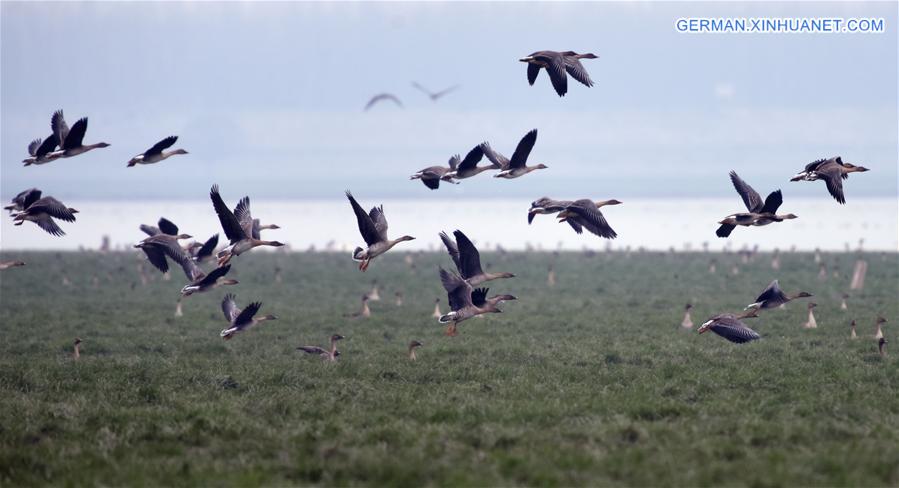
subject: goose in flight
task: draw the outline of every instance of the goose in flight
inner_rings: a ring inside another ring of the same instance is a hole
[[[216,233],[203,243],[197,242],[195,241],[188,245],[185,249],[191,256],[193,260],[199,263],[202,263],[212,258],[219,241],[219,234]]]
[[[493,163],[495,167],[501,168],[500,172],[493,176],[497,178],[513,179],[524,175],[538,169],[545,169],[549,167],[542,163],[532,166],[526,166],[527,159],[535,144],[537,136],[537,129],[533,129],[524,136],[518,144],[510,160],[501,154],[493,150],[488,142],[484,142],[479,146],[482,150],[485,156]]]
[[[388,224],[383,211],[383,206],[374,207],[367,214],[348,189],[345,193],[356,216],[359,230],[368,248],[356,247],[353,253],[353,261],[360,262],[359,269],[364,272],[368,267],[371,260],[380,255],[385,253],[400,242],[414,240],[414,237],[407,235],[392,240],[387,238]]]
[[[748,211],[747,213],[736,213],[728,216],[719,222],[720,226],[716,231],[717,236],[723,238],[728,237],[737,225],[746,226],[763,226],[775,222],[780,222],[786,219],[794,219],[798,217],[793,214],[777,215],[776,212],[782,203],[782,194],[780,189],[770,193],[763,203],[760,196],[754,189],[738,176],[735,171],[731,171],[729,175],[734,188],[741,197]]]
[[[617,233],[612,229],[599,209],[604,206],[621,204],[623,203],[615,199],[600,201],[593,201],[589,199],[580,199],[571,203],[557,215],[559,222],[566,222],[579,234],[585,229],[598,236],[609,239],[613,239],[617,237]]]
[[[36,200],[40,198],[41,190],[34,188],[30,188],[19,193],[11,200],[10,205],[5,206],[3,210],[7,210],[11,214],[25,209],[25,203],[29,198],[32,193],[36,193],[36,196],[32,197]]]
[[[742,321],[744,318],[757,317],[758,310],[751,310],[738,315],[727,313],[714,316],[697,328],[700,335],[710,330],[720,336],[734,343],[743,343],[752,341],[760,338],[759,334],[747,326]]]
[[[26,221],[31,221],[48,233],[55,236],[64,236],[65,232],[56,224],[54,218],[69,222],[75,222],[76,218],[74,214],[79,212],[75,209],[67,207],[60,201],[52,197],[43,197],[40,190],[33,189],[26,194],[22,201],[23,210],[13,214],[14,225],[19,226]]]
[[[174,253],[171,249],[177,249],[183,251],[178,243],[179,240],[192,238],[192,236],[187,234],[179,233],[179,228],[171,221],[161,216],[158,222],[158,227],[142,224],[139,229],[149,236],[133,246],[136,248],[140,248],[145,254],[149,262],[160,271],[164,273],[168,272],[169,268],[166,255],[172,256]]]
[[[75,122],[70,130],[64,118],[62,110],[58,110],[53,116],[51,120],[51,127],[57,139],[62,152],[61,157],[66,158],[73,157],[98,148],[105,148],[111,145],[104,142],[86,145],[82,144],[88,125],[88,118],[84,117]]]
[[[449,167],[439,166],[432,166],[423,169],[410,176],[410,180],[421,180],[425,186],[433,190],[438,189],[441,181],[445,181],[449,183],[458,184],[453,178],[451,174],[455,171],[460,161],[459,155],[455,155],[450,158],[448,163]]]
[[[760,310],[776,308],[798,298],[812,297],[813,295],[807,292],[802,291],[791,295],[787,295],[780,289],[778,280],[774,279],[768,286],[756,299],[755,302],[747,306],[745,310],[756,309]]]
[[[262,322],[277,319],[277,317],[271,314],[260,317],[255,317],[262,305],[262,302],[253,302],[243,309],[238,309],[234,299],[234,295],[229,293],[224,298],[222,302],[222,308],[225,318],[230,323],[229,327],[221,331],[220,336],[225,340],[229,340],[236,334],[244,331]]]
[[[466,156],[458,165],[455,170],[448,173],[448,176],[457,179],[463,179],[472,177],[484,171],[501,169],[501,166],[495,163],[488,166],[477,166],[483,157],[483,148],[479,145],[470,150]]]
[[[134,157],[128,162],[127,167],[131,167],[140,164],[153,164],[164,160],[175,155],[189,154],[185,149],[177,149],[169,151],[165,151],[177,141],[178,136],[170,136],[158,142],[145,152]]]
[[[457,324],[472,317],[486,313],[503,313],[498,307],[503,301],[516,300],[516,296],[508,295],[499,295],[489,298],[485,297],[489,289],[483,288],[473,289],[471,285],[459,276],[440,267],[439,272],[442,284],[448,295],[448,299],[451,311],[439,317],[438,322],[442,324],[447,324],[446,335],[454,337],[457,333]]]
[[[465,234],[458,230],[452,232],[455,238],[455,242],[444,232],[440,232],[440,237],[444,244],[458,271],[462,278],[468,282],[471,286],[477,286],[485,282],[497,279],[513,278],[515,275],[507,272],[493,273],[484,272],[481,267],[480,256],[478,250]]]
[[[16,260],[10,261],[0,261],[0,270],[4,270],[16,267],[26,266],[26,262]]]
[[[340,352],[337,349],[337,342],[344,339],[345,337],[339,334],[333,334],[330,338],[330,345],[329,349],[325,349],[319,346],[303,346],[297,347],[297,350],[310,354],[318,355],[322,359],[326,361],[333,362],[340,356]]]
[[[870,171],[869,169],[862,166],[856,166],[852,164],[843,162],[841,156],[837,156],[829,159],[821,159],[808,164],[803,171],[792,177],[790,181],[809,181],[824,180],[828,191],[835,200],[841,204],[845,204],[845,200],[842,180],[848,179],[849,173]]]
[[[454,85],[443,90],[436,92],[432,92],[418,83],[413,81],[412,86],[425,94],[430,98],[432,102],[435,102],[442,97],[458,89],[460,85]]]
[[[588,73],[581,63],[579,59],[595,59],[599,57],[592,53],[579,54],[573,51],[566,51],[560,52],[546,50],[535,52],[519,60],[527,64],[527,76],[529,84],[533,86],[542,68],[546,69],[556,93],[561,97],[568,92],[566,73],[587,87],[593,86],[593,82],[590,78]]]
[[[62,151],[53,152],[59,143],[54,133],[52,134],[43,140],[39,138],[32,141],[27,147],[30,157],[23,160],[24,166],[35,164],[43,164],[48,163],[62,157]]]
[[[192,254],[177,243],[177,236],[167,233],[150,237],[147,239],[155,240],[152,244],[143,248],[149,257],[151,253],[163,253],[181,266],[189,282],[181,288],[181,296],[186,297],[196,293],[203,293],[214,289],[220,286],[235,285],[240,283],[236,280],[224,278],[230,270],[230,264],[218,267],[207,274],[199,267]],[[160,239],[160,235],[166,236]]]
[[[379,102],[388,101],[388,100],[394,102],[398,107],[403,108],[403,105],[399,98],[394,95],[390,93],[382,93],[374,96],[369,100],[364,108],[364,111],[367,111]]]
[[[285,245],[278,241],[270,241],[262,240],[258,230],[262,227],[255,227],[253,218],[250,209],[250,201],[248,196],[243,197],[232,212],[224,202],[219,192],[219,188],[217,184],[210,189],[210,197],[222,227],[230,243],[228,247],[217,253],[218,265],[222,266],[226,264],[234,257],[249,251],[255,247],[264,246],[280,247]]]

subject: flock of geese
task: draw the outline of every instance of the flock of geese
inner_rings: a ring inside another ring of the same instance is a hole
[[[231,210],[225,202],[217,185],[213,185],[208,196],[229,244],[217,252],[219,234],[212,236],[205,241],[182,245],[180,241],[193,238],[165,217],[160,218],[156,226],[142,225],[138,228],[148,236],[133,246],[142,250],[149,262],[162,273],[168,272],[170,260],[182,267],[187,281],[181,288],[181,299],[239,283],[227,277],[233,259],[258,247],[281,247],[283,242],[262,239],[261,231],[279,229],[276,224],[263,224],[251,214],[249,197],[244,195]],[[500,305],[517,297],[507,294],[488,296],[489,289],[480,286],[490,281],[515,277],[511,272],[489,273],[482,269],[478,249],[463,232],[455,230],[451,237],[445,232],[440,235],[456,271],[439,268],[439,278],[446,292],[451,310],[445,314],[435,311],[438,322],[446,325],[446,336],[456,336],[458,324],[482,314],[501,313]],[[472,148],[462,160],[458,154],[451,157],[447,166],[430,166],[412,174],[410,180],[420,180],[428,189],[437,190],[441,182],[456,184],[487,171],[495,171],[494,178],[515,179],[549,166],[541,163],[528,165],[528,159],[536,143],[538,131],[534,128],[521,138],[509,159],[485,141]],[[530,204],[528,224],[539,214],[556,216],[559,223],[566,223],[579,235],[585,230],[602,238],[613,239],[618,236],[599,209],[623,203],[617,199],[599,200],[591,199],[563,200],[541,197]],[[42,165],[110,146],[104,142],[84,144],[88,123],[86,116],[69,128],[60,109],[51,116],[51,135],[30,142],[24,165]],[[806,292],[785,295],[775,279],[743,312],[716,314],[698,328],[700,334],[710,330],[733,343],[745,343],[761,337],[742,320],[758,317],[761,311],[779,307],[795,299],[813,296]],[[793,213],[777,214],[784,200],[781,190],[772,191],[765,199],[732,170],[729,179],[746,207],[746,211],[729,214],[720,221],[715,235],[726,239],[737,226],[751,227],[767,225],[797,218]],[[401,243],[415,238],[407,234],[391,239],[383,206],[374,206],[367,213],[348,189],[345,194],[353,211],[365,246],[356,247],[351,254],[360,271],[366,271],[374,259]],[[527,82],[533,86],[544,68],[555,91],[561,98],[568,92],[568,75],[589,88],[594,84],[580,60],[598,58],[594,53],[579,54],[573,51],[537,51],[519,60],[527,64]],[[6,208],[17,226],[29,220],[53,236],[66,235],[55,220],[74,223],[78,211],[32,187],[19,193]],[[789,181],[824,181],[829,192],[838,203],[845,204],[843,181],[852,173],[869,171],[864,167],[846,163],[838,156],[810,163]],[[278,318],[270,314],[258,316],[263,303],[255,301],[239,309],[234,294],[227,293],[220,304],[228,326],[219,334],[226,341],[254,326]],[[173,135],[163,139],[127,162],[127,167],[157,163],[174,156],[189,154],[185,149],[169,150],[179,139]],[[333,333],[328,347],[302,346],[297,349],[333,362],[341,355],[336,344],[345,337]],[[371,98],[364,110],[390,99],[402,107],[400,100],[392,94],[383,93]],[[434,101],[455,90],[457,86],[433,93],[417,83],[412,84]],[[424,344],[416,340],[409,344],[409,358],[415,360],[415,349]],[[0,269],[24,265],[20,262],[0,263]],[[200,266],[215,259],[216,265],[207,272]],[[366,313],[368,297],[364,297],[362,315]],[[881,352],[886,341],[880,334]],[[489,164],[479,165],[485,156]],[[885,319],[878,318],[878,330]],[[689,321],[689,305],[685,322]]]

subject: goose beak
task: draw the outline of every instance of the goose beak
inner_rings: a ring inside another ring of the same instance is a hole
[[[790,179],[791,182],[798,181],[802,180],[805,175],[805,173],[799,173]]]

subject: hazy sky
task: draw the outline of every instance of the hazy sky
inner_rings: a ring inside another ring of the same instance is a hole
[[[486,140],[510,156],[521,135],[536,127],[540,133],[530,161],[546,163],[550,168],[510,182],[482,176],[440,191],[442,195],[538,197],[718,196],[732,194],[726,172],[734,168],[763,194],[781,186],[787,195],[828,197],[821,183],[789,183],[788,178],[813,159],[838,155],[874,170],[849,180],[847,197],[897,195],[897,3],[526,3],[301,3],[1,3],[2,199],[33,185],[62,198],[127,197],[204,199],[215,181],[229,194],[274,198],[341,197],[344,187],[368,198],[433,195],[408,175]],[[884,17],[887,32],[880,34],[684,34],[675,32],[675,19],[692,16]],[[91,117],[85,142],[107,141],[111,147],[38,167],[21,167],[30,139],[48,136],[50,114],[63,107],[70,125],[81,116]],[[595,52],[601,58],[584,62],[596,84],[592,89],[570,81],[567,97],[556,97],[544,73],[531,88],[519,57],[541,49]],[[128,159],[171,133],[189,153],[152,166],[125,168]],[[409,86],[412,79],[436,90],[459,82],[463,87],[435,104]],[[396,93],[406,105],[405,110],[386,104],[361,112],[370,95],[386,91]]]

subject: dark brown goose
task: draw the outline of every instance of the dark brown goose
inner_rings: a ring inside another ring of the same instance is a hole
[[[38,165],[48,163],[62,157],[62,151],[53,152],[58,145],[58,141],[54,133],[43,140],[39,138],[32,141],[28,146],[29,157],[23,160],[24,166],[35,164]]]
[[[585,229],[598,236],[609,239],[613,239],[617,237],[617,233],[612,229],[599,209],[604,206],[621,204],[623,203],[615,199],[600,201],[593,201],[589,199],[581,199],[573,202],[557,215],[559,222],[568,222],[571,227],[579,234]]]
[[[76,209],[67,207],[60,201],[52,197],[41,197],[42,193],[38,190],[34,190],[29,192],[22,201],[23,210],[17,213],[13,214],[14,225],[18,226],[22,225],[25,221],[29,221],[33,222],[45,231],[55,236],[64,236],[65,232],[55,223],[54,218],[69,222],[75,222],[76,218],[74,214],[79,212]]]
[[[15,212],[24,210],[26,201],[39,199],[42,193],[38,188],[30,188],[19,193],[11,200],[11,204],[4,207],[10,214]]]
[[[455,242],[444,232],[440,232],[440,237],[453,261],[462,278],[468,282],[471,286],[477,286],[485,282],[497,279],[514,278],[514,274],[505,272],[493,273],[484,272],[481,267],[479,252],[472,242],[460,230],[454,231]]]
[[[856,166],[852,164],[843,162],[841,156],[837,156],[829,159],[821,159],[808,164],[803,171],[792,177],[790,181],[809,181],[824,180],[828,191],[837,202],[841,204],[845,204],[845,200],[842,180],[847,179],[850,173],[870,171],[869,169],[862,166]]]
[[[527,160],[535,144],[537,136],[537,129],[534,129],[529,132],[521,139],[516,148],[511,160],[506,158],[501,154],[493,150],[488,142],[484,142],[479,146],[485,155],[494,165],[502,170],[493,176],[497,178],[513,179],[524,175],[536,170],[549,168],[543,163],[527,167]]]
[[[136,248],[140,248],[145,254],[149,262],[160,271],[164,273],[168,272],[169,268],[166,255],[173,255],[172,249],[176,249],[183,252],[178,241],[184,239],[189,239],[193,237],[187,234],[179,233],[179,228],[171,221],[161,216],[158,222],[158,227],[141,224],[140,229],[149,236],[133,246]]]
[[[449,183],[458,184],[458,182],[454,181],[450,173],[455,171],[460,161],[459,155],[455,155],[450,158],[448,163],[449,167],[437,166],[428,167],[421,170],[410,176],[410,180],[421,180],[425,186],[433,190],[438,189],[441,181],[445,181]]]
[[[417,359],[415,351],[418,348],[423,346],[424,344],[417,340],[412,340],[409,345],[408,348],[409,359],[413,361]]]
[[[457,324],[472,317],[486,313],[503,313],[497,306],[504,301],[517,299],[511,295],[498,295],[487,299],[486,295],[489,290],[484,288],[473,289],[469,283],[454,273],[447,271],[441,267],[439,271],[442,284],[447,293],[451,311],[437,319],[442,324],[447,324],[446,335],[454,337],[457,333]]]
[[[599,57],[592,53],[580,54],[573,51],[566,51],[560,52],[546,50],[535,52],[519,60],[528,64],[527,69],[527,77],[530,85],[534,84],[542,68],[546,69],[554,89],[560,97],[565,95],[568,90],[566,73],[586,86],[591,87],[593,83],[584,67],[580,63],[579,59],[595,59]]]

